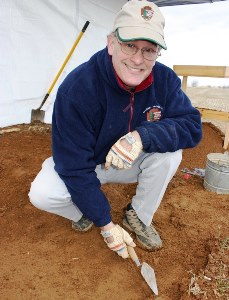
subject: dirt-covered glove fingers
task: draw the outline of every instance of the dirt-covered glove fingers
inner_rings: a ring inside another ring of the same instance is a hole
[[[124,169],[125,167],[123,162],[120,158],[119,160],[118,158],[116,166],[118,169]]]
[[[107,245],[111,250],[116,252],[117,254],[123,258],[128,258],[129,256],[124,238],[128,243],[134,246],[133,240],[126,231],[119,226],[120,225],[116,225],[109,230],[105,231],[101,231],[101,235],[103,236],[104,240]]]
[[[119,166],[121,162],[119,158],[120,157],[114,156],[113,155],[112,164],[112,165],[118,168],[118,166]]]
[[[125,259],[129,257],[129,255],[126,245],[125,246],[121,248],[116,251],[118,255]]]
[[[106,158],[106,162],[105,166],[111,164],[121,169],[127,169],[131,168],[134,161],[139,155],[142,150],[142,143],[138,141],[133,137],[131,133],[128,133],[128,134],[120,138],[111,148]],[[132,150],[128,151],[119,143],[124,139],[128,140],[127,141],[131,140],[131,149]]]
[[[135,243],[134,243],[132,238],[128,232],[118,225],[116,225],[120,228],[119,229],[122,233],[123,241],[128,245],[134,247],[136,246]]]
[[[108,153],[106,157],[106,159],[105,168],[108,169],[109,168],[111,164],[116,167],[120,169],[128,169],[130,168],[132,164],[132,160],[129,156],[127,151],[121,146],[119,141],[113,145],[111,149]]]
[[[111,164],[116,167],[120,169],[121,169],[125,168],[123,160],[115,154],[114,153],[112,150],[110,150],[106,158],[105,169],[108,169],[109,168]]]
[[[116,167],[120,169],[123,169],[124,168],[124,164],[122,160],[120,158],[115,155],[114,155],[112,151],[109,151],[109,152],[106,158],[105,169],[108,169],[111,165],[111,164]]]
[[[112,162],[112,157],[113,159],[111,152],[112,151],[109,151],[106,157],[105,168],[106,170],[111,166]]]

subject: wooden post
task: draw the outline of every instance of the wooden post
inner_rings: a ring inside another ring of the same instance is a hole
[[[183,76],[182,85],[182,89],[185,93],[186,92],[187,86],[187,82],[188,76]]]
[[[227,150],[229,143],[229,123],[228,123],[226,128],[224,142],[223,148],[226,150]]]

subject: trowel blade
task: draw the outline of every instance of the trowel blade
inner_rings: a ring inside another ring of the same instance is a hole
[[[154,293],[156,295],[158,295],[158,290],[156,280],[154,269],[147,264],[148,263],[143,262],[141,268],[141,273],[143,277]]]

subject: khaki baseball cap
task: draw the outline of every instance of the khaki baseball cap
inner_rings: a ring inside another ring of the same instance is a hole
[[[162,47],[163,49],[167,49],[164,39],[164,32],[165,20],[157,5],[156,5],[150,1],[142,0],[131,0],[126,3],[118,13],[115,18],[114,22],[113,31],[116,31],[118,37],[121,41],[146,40],[155,43]]]

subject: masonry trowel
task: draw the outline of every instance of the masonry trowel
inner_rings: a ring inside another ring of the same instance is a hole
[[[136,253],[133,247],[129,246],[127,246],[128,252],[132,260],[133,260],[137,267],[141,267],[141,274],[145,280],[156,296],[158,295],[158,291],[155,274],[154,269],[146,263],[145,262],[141,263],[140,262]]]

